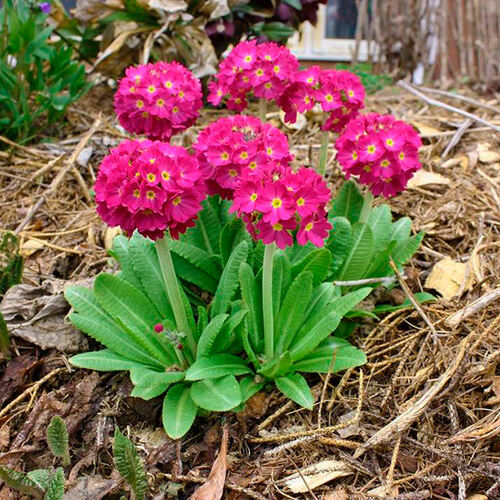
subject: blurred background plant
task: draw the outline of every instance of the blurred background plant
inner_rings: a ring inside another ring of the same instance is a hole
[[[32,2],[25,0],[5,0],[0,10],[0,135],[21,143],[26,143],[43,129],[61,119],[69,105],[81,97],[92,86],[87,81],[83,65],[72,59],[73,51],[66,41],[58,37],[52,37],[54,26],[48,24],[47,19],[51,6],[48,2]]]
[[[374,93],[394,83],[393,79],[390,75],[378,72],[372,63],[359,63],[353,66],[347,63],[340,63],[335,65],[337,69],[348,70],[354,73],[360,78],[365,90],[369,94]]]
[[[127,66],[140,62],[163,60],[176,60],[184,64],[200,78],[214,73],[220,56],[229,45],[238,43],[242,37],[246,37],[285,42],[305,19],[315,23],[318,6],[327,0],[133,0],[77,0],[74,15],[76,20],[83,23],[83,27],[68,19],[60,25],[69,37],[71,30],[80,30],[83,53],[90,53],[89,45],[85,40],[84,34],[101,32],[100,51],[93,67],[111,76],[119,76]]]

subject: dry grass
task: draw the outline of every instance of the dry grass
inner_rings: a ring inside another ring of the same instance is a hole
[[[228,415],[230,431],[228,498],[329,498],[333,500],[365,498],[433,499],[462,498],[481,492],[489,498],[500,498],[500,302],[494,301],[449,325],[449,317],[500,286],[500,163],[479,161],[477,143],[488,143],[490,151],[500,150],[500,137],[491,130],[470,126],[446,159],[441,155],[464,119],[445,110],[429,107],[401,90],[388,89],[370,98],[369,109],[389,113],[427,127],[423,157],[425,170],[439,173],[449,179],[449,185],[418,187],[389,201],[396,216],[412,216],[415,230],[426,230],[424,244],[407,270],[408,284],[413,292],[424,290],[422,285],[434,264],[445,256],[468,263],[477,255],[479,266],[469,266],[468,272],[474,274],[474,286],[452,302],[441,300],[423,307],[423,315],[413,309],[392,313],[377,324],[367,324],[359,329],[353,341],[368,354],[367,366],[315,381],[318,399],[314,412],[295,407],[273,393],[253,400],[250,409],[239,415]],[[64,129],[58,142],[0,152],[0,205],[3,230],[14,230],[49,187],[57,173],[66,168],[64,178],[20,232],[24,251],[38,247],[26,260],[25,281],[34,284],[53,276],[70,280],[95,275],[108,265],[105,248],[112,234],[97,217],[88,196],[101,158],[123,137],[112,115],[106,90],[97,89],[82,107],[70,113],[70,126]],[[122,425],[131,424],[131,433],[137,437],[158,422],[155,406],[138,407],[127,398],[125,379],[118,377],[119,389],[104,376],[92,418],[98,423],[85,429],[96,431],[85,439],[94,456],[80,448],[76,455],[87,460],[79,466],[80,474],[109,475],[106,430],[95,430],[111,418]],[[186,484],[187,491],[206,477],[219,439],[219,416],[201,421],[180,448],[167,441],[161,461],[148,458],[153,483],[158,487],[170,480]],[[326,459],[337,459],[352,473],[307,493],[295,494],[286,489],[283,479],[297,470]],[[303,130],[291,132],[292,147],[300,162],[314,166],[319,148],[318,125],[311,124]],[[102,120],[84,146],[93,148],[90,162],[69,164],[68,160],[97,117],[96,109],[103,109]],[[23,428],[24,412],[33,407],[28,404],[15,408],[9,418],[12,434]],[[471,105],[467,109],[498,125],[500,115]],[[332,159],[328,175],[334,188],[340,182],[339,170]],[[61,391],[78,373],[62,377],[52,388]],[[65,366],[58,355],[50,354],[50,367]],[[195,135],[192,130],[179,140],[189,145]],[[19,343],[17,349],[24,353],[34,348]],[[202,123],[221,112],[206,112]],[[34,438],[30,433],[24,443],[31,444]],[[25,464],[37,461],[25,456]],[[21,454],[11,464],[19,465]]]

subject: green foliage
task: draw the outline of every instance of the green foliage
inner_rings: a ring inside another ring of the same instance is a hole
[[[15,141],[26,142],[30,140],[38,133],[61,119],[69,105],[79,99],[91,86],[86,80],[84,67],[72,59],[73,51],[64,41],[53,42],[49,39],[54,29],[46,24],[46,16],[35,8],[31,9],[27,0],[6,0],[0,10],[0,133]]]
[[[10,342],[10,338],[7,326],[3,315],[0,310],[0,350],[4,355],[5,357],[10,358],[10,353],[9,348]]]
[[[53,416],[47,428],[46,433],[47,442],[52,453],[56,457],[61,459],[64,466],[68,466],[70,462],[69,445],[68,434],[65,422],[60,416]]]
[[[62,468],[58,468],[54,471],[49,472],[47,480],[47,485],[44,500],[62,500],[64,495],[64,489],[65,481],[64,472]]]
[[[10,287],[21,282],[23,267],[23,258],[19,252],[19,240],[13,233],[5,232],[0,243],[0,297],[3,296]]]
[[[359,63],[353,67],[347,64],[337,64],[335,68],[340,69],[349,70],[355,74],[360,78],[365,90],[369,94],[374,93],[384,88],[393,84],[393,80],[388,74],[378,74],[374,72],[373,64],[368,63]]]
[[[135,448],[131,440],[122,434],[116,426],[113,441],[113,446],[114,464],[119,473],[124,477],[131,487],[137,500],[143,500],[148,490],[148,485],[144,465]]]
[[[168,435],[173,439],[178,439],[188,432],[194,422],[198,409],[191,396],[191,391],[189,386],[185,384],[177,384],[169,389],[163,401],[162,418],[164,427]]]
[[[0,466],[0,478],[10,487],[24,494],[33,496],[34,498],[41,499],[43,496],[43,489],[32,479],[26,474],[4,466]]]

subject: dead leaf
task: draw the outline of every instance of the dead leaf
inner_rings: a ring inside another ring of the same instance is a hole
[[[345,462],[333,460],[325,460],[300,470],[300,474],[297,472],[288,477],[285,481],[286,486],[294,493],[305,493],[332,480],[352,474],[354,473]]]
[[[187,10],[188,6],[185,0],[145,0],[143,2],[147,8],[155,9],[169,13],[178,12],[176,11]]]
[[[37,251],[41,249],[45,246],[43,241],[41,240],[27,239],[29,240],[24,241],[21,246],[20,249],[20,254],[24,257],[28,257],[35,253]]]
[[[227,426],[224,426],[220,451],[213,465],[207,481],[194,492],[190,499],[191,500],[220,500],[223,494],[227,468],[227,453],[228,431]]]
[[[244,410],[241,415],[243,417],[257,418],[261,418],[266,412],[268,408],[269,404],[269,396],[262,392],[258,392],[251,397],[247,402]]]
[[[90,476],[78,482],[76,486],[67,491],[63,497],[63,500],[100,500],[110,493],[117,485],[117,481],[103,478],[98,476]]]
[[[355,423],[341,429],[340,428],[337,432],[342,439],[346,439],[349,437],[359,435],[361,431],[359,424]],[[345,423],[350,421],[354,419],[356,415],[356,410],[352,411],[340,416],[338,420],[341,423]]]
[[[376,488],[369,491],[368,490],[368,495],[376,497],[387,498],[394,498],[398,496],[399,492],[397,485],[393,486],[388,490],[387,486],[381,486]]]
[[[492,163],[500,161],[500,153],[496,151],[481,151],[483,152],[479,152],[479,162],[487,164]]]
[[[468,496],[466,500],[488,500],[488,498],[486,495],[480,494],[474,494],[469,496]]]
[[[88,340],[82,333],[67,322],[65,318],[70,308],[63,295],[64,289],[68,284],[66,280],[51,279],[46,281],[40,286],[34,286],[22,284],[11,287],[5,295],[0,305],[0,310],[3,314],[9,331],[12,335],[22,338],[44,349],[54,348],[64,352],[76,352],[88,349]]]
[[[425,283],[424,288],[433,289],[439,292],[445,300],[450,300],[457,296],[466,277],[467,268],[467,264],[453,261],[449,256],[435,264]],[[474,273],[470,272],[467,282],[463,288],[464,291],[469,290],[474,279]]]
[[[450,179],[440,174],[426,171],[424,170],[418,170],[414,175],[408,182],[408,188],[413,189],[417,187],[432,185],[450,185]]]
[[[442,133],[442,131],[433,127],[418,121],[412,121],[411,123],[419,132],[421,136],[421,137],[425,138],[429,137],[433,137]]]
[[[6,448],[9,445],[10,441],[10,427],[7,423],[0,428],[0,449]]]
[[[107,251],[108,250],[112,248],[113,241],[116,236],[119,235],[123,234],[121,228],[117,226],[118,227],[108,227],[106,230],[104,237],[104,247]]]
[[[4,404],[18,389],[22,388],[27,377],[38,364],[38,357],[27,355],[20,355],[22,356],[17,356],[8,363],[2,376],[0,379],[0,385],[1,389],[0,394],[0,409]]]
[[[348,500],[348,498],[347,494],[344,489],[345,488],[339,487],[338,487],[332,492],[326,493],[326,494],[323,498],[323,500]]]

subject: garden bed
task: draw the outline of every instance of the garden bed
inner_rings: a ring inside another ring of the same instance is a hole
[[[332,500],[373,497],[410,499],[437,498],[463,498],[479,492],[493,498],[500,494],[499,444],[500,424],[500,301],[493,300],[500,284],[500,153],[500,137],[493,130],[474,123],[463,126],[464,118],[439,107],[432,107],[399,88],[387,88],[367,98],[368,110],[392,114],[417,126],[424,140],[423,168],[409,190],[388,201],[395,216],[411,215],[415,231],[425,230],[425,241],[404,273],[410,292],[421,292],[438,261],[443,270],[439,287],[449,299],[389,313],[379,324],[368,318],[352,340],[368,354],[368,364],[344,373],[310,379],[318,400],[312,412],[298,407],[275,392],[255,396],[243,413],[199,418],[183,442],[168,439],[160,425],[161,401],[145,401],[130,397],[131,385],[127,374],[102,374],[71,368],[64,354],[13,337],[13,360],[0,359],[0,463],[29,470],[52,465],[45,443],[45,428],[54,413],[63,416],[69,429],[72,466],[69,483],[85,479],[67,498],[101,498],[126,487],[113,469],[110,448],[115,425],[127,431],[145,459],[151,488],[159,498],[185,498],[206,479],[219,448],[224,426],[229,429],[227,498],[328,498]],[[57,140],[29,147],[15,145],[0,153],[0,200],[2,229],[18,231],[25,260],[23,282],[37,287],[50,280],[85,281],[111,265],[106,253],[116,232],[96,216],[91,190],[100,160],[126,135],[117,128],[111,105],[113,92],[103,85],[95,88],[70,111],[66,127],[52,131]],[[313,117],[303,128],[289,132],[292,153],[296,154],[296,165],[316,165],[320,144],[320,130]],[[304,469],[319,462],[332,480],[310,492],[294,493],[285,482],[292,474],[319,475]],[[196,126],[173,140],[189,147],[199,129],[223,112],[206,109]],[[498,99],[484,106],[464,104],[470,111],[499,126]],[[454,272],[446,258],[465,265],[465,277],[454,291]],[[331,159],[326,176],[334,189],[340,184],[341,170]],[[390,293],[390,301],[396,305],[405,301],[408,291],[397,289]],[[271,109],[267,118],[282,128],[278,113]],[[0,490],[0,498],[17,498],[5,485]],[[484,300],[471,315],[466,307],[478,299]],[[466,91],[473,100],[486,104],[488,100]],[[457,145],[447,148],[451,140],[458,137]]]

